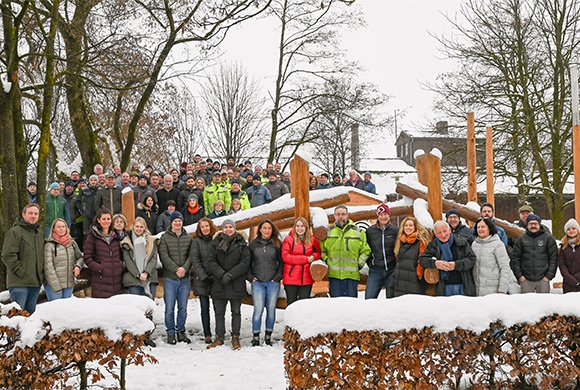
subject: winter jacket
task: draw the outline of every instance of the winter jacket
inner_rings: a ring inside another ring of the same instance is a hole
[[[475,238],[471,229],[465,225],[464,225],[460,222],[456,228],[454,230],[452,227],[452,232],[454,236],[455,237],[459,237],[464,239],[467,240],[470,245],[474,240]]]
[[[167,210],[158,215],[155,230],[155,234],[162,233],[160,232],[165,232],[171,225],[170,219],[171,215],[171,213]]]
[[[228,189],[220,184],[216,184],[212,182],[211,185],[207,186],[204,191],[204,200],[205,214],[208,215],[214,210],[214,205],[217,200],[222,200],[225,205],[224,210],[226,211],[230,209],[231,205],[231,195]]]
[[[203,207],[202,207],[198,205],[198,208],[196,212],[192,214],[189,210],[187,205],[186,205],[181,212],[184,217],[184,221],[183,225],[188,226],[196,223],[202,218],[205,216]]]
[[[564,249],[559,251],[559,263],[560,271],[562,275],[564,284],[563,285],[563,293],[574,292],[580,292],[580,248],[577,252],[574,246],[569,245]]]
[[[137,204],[137,210],[134,217],[142,217],[146,221],[147,227],[150,233],[154,235],[157,234],[156,228],[158,217],[156,210],[158,208],[156,204],[153,205],[153,210],[142,203]]]
[[[272,196],[267,188],[260,184],[257,187],[253,185],[247,189],[247,193],[249,197],[252,208],[268,203],[272,200]]]
[[[550,234],[546,232],[543,226],[541,226],[537,232],[533,233],[526,229],[525,233],[517,238],[514,244],[514,248],[510,265],[517,280],[522,276],[531,281],[539,281],[546,277],[551,280],[556,274],[558,258],[556,241]]]
[[[115,185],[115,186],[111,188],[105,187],[98,190],[95,197],[95,201],[93,206],[95,214],[101,208],[107,209],[112,212],[113,215],[121,213],[122,209],[121,197],[122,197],[121,189]]]
[[[55,196],[50,193],[46,194],[46,203],[45,226],[49,229],[54,219],[60,218],[66,221],[68,227],[70,228],[71,224],[71,220],[69,208],[68,204],[65,198],[61,195]]]
[[[283,195],[288,193],[288,190],[286,186],[282,183],[278,181],[274,181],[276,182],[269,182],[264,185],[269,191],[273,200],[277,199]]]
[[[271,239],[267,240],[259,237],[250,242],[248,247],[250,254],[251,263],[247,278],[248,281],[253,282],[255,278],[257,281],[264,282],[270,281],[279,282],[282,280],[283,272],[283,264],[281,256],[281,248],[276,248]]]
[[[475,284],[477,296],[483,296],[500,292],[507,293],[510,280],[513,279],[513,274],[510,268],[509,262],[510,260],[505,245],[496,233],[485,238],[476,237],[471,246],[476,257],[476,261],[473,270],[473,276]]]
[[[186,187],[180,190],[180,194],[179,195],[176,210],[181,210],[186,206],[189,195],[194,194],[197,196],[197,189],[196,187],[192,188],[190,188],[186,186]],[[199,203],[199,197],[198,195],[198,205]],[[203,197],[201,198],[202,202],[203,202]]]
[[[342,229],[335,224],[329,232],[327,238],[321,243],[322,258],[327,264],[329,268],[328,273],[328,277],[344,280],[345,279],[360,280],[359,269],[363,267],[372,252],[367,242],[366,233],[360,229],[351,219],[347,223]]]
[[[245,239],[238,233],[234,233],[236,236],[229,246],[226,252],[219,249],[219,245],[224,238],[224,233],[219,233],[212,242],[209,253],[208,265],[213,277],[213,281],[211,287],[211,292],[212,298],[219,299],[241,299],[247,296],[246,283],[246,276],[250,266],[250,254]],[[230,281],[225,284],[223,279],[226,274]]]
[[[365,232],[368,244],[371,249],[371,254],[367,262],[369,268],[384,269],[393,269],[396,264],[396,257],[394,251],[399,228],[391,223],[386,228],[380,228],[378,220],[375,225],[369,227]]]
[[[471,248],[470,244],[464,239],[460,237],[454,237],[454,242],[451,248],[455,265],[455,271],[459,272],[466,296],[475,296],[476,294],[474,281],[472,272],[476,261],[476,257]],[[420,257],[420,263],[423,268],[435,268],[435,261],[441,259],[441,251],[437,243],[437,238],[430,242],[425,251]],[[441,277],[439,282],[436,286],[436,296],[445,296],[445,282]]]
[[[193,291],[196,296],[209,296],[211,283],[211,275],[208,264],[209,254],[212,238],[211,236],[201,236],[203,237],[193,238],[192,241],[190,251],[190,259],[192,274]]]
[[[144,200],[144,199],[147,195],[151,196],[154,200],[157,205],[158,201],[158,200],[155,189],[154,191],[150,186],[146,185],[145,187],[139,186],[141,185],[137,185],[133,187],[134,197],[134,202],[136,206]]]
[[[301,286],[308,285],[312,285],[314,282],[310,272],[310,263],[308,263],[308,257],[313,255],[316,261],[321,258],[321,251],[319,243],[316,237],[312,236],[312,244],[305,244],[300,240],[297,244],[292,230],[284,240],[282,246],[282,259],[284,263],[283,279],[283,283],[289,285],[296,285]]]
[[[80,208],[79,209],[77,200],[78,196],[74,191],[70,196],[63,194],[63,196],[67,203],[69,211],[69,217],[72,225],[71,226],[79,222],[82,222],[82,216]]]
[[[173,200],[177,204],[179,197],[180,192],[176,189],[172,187],[170,191],[167,191],[164,187],[160,187],[156,192],[158,202],[157,203],[159,208],[159,212],[162,213],[167,210],[167,204],[169,200]]]
[[[372,194],[377,194],[377,192],[375,184],[369,181],[370,182],[364,182],[363,180],[364,186],[364,190]]]
[[[354,183],[349,180],[343,185],[345,186],[350,186],[363,190],[365,190],[364,185],[364,181],[359,179],[355,182]]]
[[[94,204],[96,199],[96,195],[99,190],[98,186],[93,187],[89,186],[83,188],[76,201],[80,201],[82,205],[80,208],[82,214],[84,218],[92,221],[95,215],[95,209]]]
[[[402,242],[400,246],[395,268],[391,282],[388,287],[387,292],[387,297],[396,297],[410,294],[425,295],[425,282],[419,279],[416,270],[419,261],[420,253],[420,241],[417,240],[413,243]]]
[[[83,254],[80,250],[76,242],[71,238],[69,243],[66,247],[56,241],[53,237],[49,237],[44,244],[44,271],[47,284],[56,292],[66,288],[74,288],[75,282],[73,272],[75,266],[83,268]]]
[[[187,271],[184,278],[189,278],[189,272],[191,265],[189,254],[192,239],[192,235],[188,234],[183,227],[179,235],[178,235],[172,231],[170,226],[161,237],[158,250],[159,252],[159,257],[163,266],[163,276],[172,279],[179,279],[176,274],[177,269],[181,267]]]
[[[242,207],[242,210],[246,210],[251,208],[251,204],[248,195],[245,191],[241,190],[239,192],[235,193],[230,191],[230,193],[232,201],[235,199],[239,199]]]
[[[107,298],[119,294],[122,289],[122,279],[124,268],[120,246],[120,241],[117,234],[113,229],[109,237],[109,244],[102,232],[93,224],[88,233],[84,246],[84,262],[91,271],[91,286],[93,298]]]
[[[316,188],[316,190],[323,189],[328,189],[333,188],[332,184],[329,182],[328,182],[325,184],[319,183]]]
[[[143,286],[142,282],[140,279],[140,273],[134,257],[134,247],[132,239],[132,233],[130,230],[121,242],[121,248],[126,270],[123,276],[122,281],[124,287]],[[147,258],[145,262],[145,267],[143,271],[149,274],[148,283],[158,283],[158,273],[156,268],[158,251],[157,240],[151,236],[148,235],[146,245],[146,254]]]
[[[30,224],[19,218],[5,235],[2,252],[2,260],[6,267],[6,279],[7,287],[40,287],[44,281],[44,236],[38,224]]]

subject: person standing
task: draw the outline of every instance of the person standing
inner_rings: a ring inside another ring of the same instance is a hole
[[[215,314],[215,340],[207,348],[211,348],[223,345],[225,334],[225,312],[228,302],[230,303],[231,317],[232,349],[240,349],[241,345],[239,341],[241,326],[241,299],[247,296],[245,279],[250,266],[250,255],[246,241],[236,230],[235,220],[227,219],[222,223],[222,232],[218,234],[211,244],[208,261],[209,268],[214,278],[211,288],[211,292]]]
[[[192,343],[185,333],[185,325],[187,317],[187,307],[190,291],[189,271],[191,266],[189,254],[192,238],[183,228],[184,217],[179,211],[175,211],[171,214],[170,221],[170,226],[161,237],[159,245],[159,256],[163,265],[164,287],[165,317],[165,323],[167,334],[167,343],[174,345],[178,342]],[[177,324],[175,318],[175,307],[177,303]]]
[[[359,269],[363,267],[365,263],[371,254],[371,250],[367,242],[366,234],[352,221],[348,219],[348,208],[344,205],[337,205],[334,210],[335,224],[329,232],[327,238],[321,243],[322,258],[328,265],[329,292],[331,297],[339,297],[344,296],[357,298],[358,294],[358,283],[360,279]]]
[[[210,289],[212,281],[208,263],[209,254],[211,243],[215,234],[218,230],[212,220],[206,217],[204,217],[198,221],[197,227],[192,240],[190,252],[190,260],[192,268],[192,274],[193,294],[199,297],[201,310],[201,320],[206,344],[211,344],[212,340],[212,334],[210,324]]]
[[[91,271],[91,296],[94,298],[107,298],[119,294],[122,289],[122,277],[125,268],[122,259],[119,236],[112,227],[112,216],[110,211],[106,209],[99,209],[96,213],[93,225],[91,225],[84,247],[84,262]]]
[[[252,346],[258,346],[260,343],[260,335],[263,311],[266,309],[265,337],[264,340],[266,345],[272,345],[271,338],[276,318],[276,308],[283,272],[283,264],[281,256],[281,242],[279,238],[279,232],[271,220],[265,219],[258,226],[257,238],[250,242],[249,248],[251,263],[247,278],[251,285],[251,291],[254,308],[252,318],[252,329],[253,335],[252,342]]]
[[[460,237],[468,241],[470,246],[474,239],[474,236],[472,230],[461,222],[461,216],[458,210],[454,209],[450,209],[446,214],[446,221],[452,230],[452,234],[456,237]]]
[[[46,281],[44,286],[46,295],[49,301],[65,298],[70,298],[73,292],[75,283],[74,278],[79,276],[81,268],[83,264],[83,255],[74,239],[70,236],[70,230],[63,219],[58,218],[52,222],[49,236],[44,245],[44,266]]]
[[[114,214],[120,214],[122,210],[121,197],[122,196],[121,189],[117,187],[114,175],[112,173],[107,175],[105,187],[98,190],[95,197],[94,205],[94,209],[95,213],[100,209],[104,208],[108,210]]]
[[[262,185],[261,176],[256,172],[252,177],[252,186],[247,189],[247,193],[250,200],[251,206],[253,208],[268,203],[273,199],[268,189]],[[248,179],[250,176],[248,174]]]
[[[391,223],[390,214],[390,209],[387,204],[382,203],[377,208],[377,222],[366,230],[367,241],[371,251],[371,255],[367,261],[369,267],[369,271],[365,293],[365,299],[376,299],[384,286],[386,296],[396,264],[396,257],[394,251],[399,228]]]
[[[80,192],[77,201],[81,203],[81,207],[79,208],[83,217],[83,240],[86,240],[87,235],[95,215],[95,210],[94,203],[96,199],[96,195],[99,189],[98,181],[98,177],[95,175],[91,175],[89,178],[89,185],[83,188]]]
[[[571,292],[580,292],[580,250],[576,252],[575,248],[580,242],[579,236],[580,226],[575,219],[569,219],[564,227],[565,234],[561,241],[562,245],[559,254],[559,265],[561,273],[563,277],[563,290],[564,294]]]
[[[370,172],[365,172],[363,176],[364,190],[372,194],[377,194],[377,192],[375,184],[371,182],[371,180],[372,176]]]
[[[11,302],[15,302],[24,310],[32,314],[34,313],[41,286],[44,280],[44,238],[38,220],[41,208],[36,204],[27,204],[23,210],[21,216],[6,234],[4,239],[2,251],[2,260],[6,268],[6,280]]]
[[[50,233],[50,229],[54,220],[60,218],[66,221],[68,227],[70,228],[71,222],[69,207],[67,202],[63,196],[61,196],[61,188],[58,182],[53,182],[49,188],[49,192],[46,197],[45,232],[45,238],[48,238]]]
[[[321,258],[321,251],[319,243],[312,233],[308,223],[305,218],[300,217],[295,220],[293,228],[285,239],[282,245],[282,259],[284,263],[283,280],[284,287],[286,294],[287,304],[289,305],[297,300],[310,298],[311,293],[314,282],[310,272],[310,263]]]
[[[515,242],[510,266],[521,287],[521,293],[550,293],[550,281],[556,274],[558,258],[556,241],[544,228],[541,224],[541,219],[537,214],[530,213],[526,219],[526,228],[525,233],[517,238]]]

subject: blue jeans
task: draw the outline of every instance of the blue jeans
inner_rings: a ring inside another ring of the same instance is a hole
[[[276,315],[276,306],[280,287],[280,283],[271,281],[265,282],[256,281],[251,284],[252,299],[254,307],[252,319],[252,329],[253,333],[260,333],[262,320],[262,315],[265,307],[266,309],[266,331],[272,331],[275,323]]]
[[[40,291],[40,287],[9,287],[9,293],[11,302],[16,302],[21,308],[25,310],[31,314],[33,314],[36,308],[37,301]]]
[[[394,267],[389,269],[374,268],[370,268],[367,281],[365,293],[365,299],[376,299],[380,293],[381,290],[384,286],[385,290],[385,296],[393,275],[394,271]]]
[[[70,298],[72,295],[74,288],[64,288],[58,293],[56,293],[48,284],[44,284],[44,288],[48,301],[52,301],[57,299]]]
[[[200,295],[199,298],[201,310],[201,319],[204,335],[205,337],[212,336],[210,324],[210,300],[208,295]]]
[[[330,297],[351,297],[358,298],[358,281],[351,279],[346,279],[342,280],[334,278],[328,278],[329,284],[329,291]]]
[[[465,287],[461,284],[446,284],[445,287],[445,296],[465,295],[464,288]]]
[[[128,287],[127,291],[129,294],[136,295],[147,296],[147,295],[143,286],[132,286]],[[157,287],[157,283],[150,283],[149,288],[151,296],[151,299],[155,300],[156,289]]]
[[[166,330],[168,335],[175,335],[176,331],[178,332],[185,331],[185,325],[187,317],[187,307],[190,290],[190,283],[188,278],[174,279],[167,277],[164,280],[164,291],[165,313],[165,322]],[[177,316],[177,327],[175,323],[175,303],[178,309]]]

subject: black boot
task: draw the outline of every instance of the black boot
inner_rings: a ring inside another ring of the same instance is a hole
[[[252,346],[259,346],[260,344],[259,333],[254,333],[253,335],[252,342]]]
[[[175,345],[177,343],[175,335],[168,335],[167,338],[167,343],[171,345]]]
[[[265,338],[264,340],[266,345],[271,346],[272,344],[271,338],[272,332],[270,331],[266,331]]]
[[[179,331],[181,332],[177,332],[177,340],[180,342],[184,342],[188,344],[191,343],[191,340],[186,336],[185,331]]]

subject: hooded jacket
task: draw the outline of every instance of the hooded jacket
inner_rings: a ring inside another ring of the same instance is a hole
[[[237,233],[234,233],[236,236],[229,246],[226,252],[219,249],[219,245],[224,238],[224,233],[219,233],[212,242],[209,253],[208,264],[209,269],[214,278],[211,287],[211,294],[214,299],[241,299],[247,296],[246,283],[246,276],[250,266],[250,255],[248,247],[243,237]],[[227,272],[232,280],[225,284],[220,280]]]
[[[495,234],[484,238],[476,237],[471,246],[476,258],[473,274],[477,297],[500,292],[507,293],[510,280],[513,279],[513,274],[510,268],[509,262],[510,260],[505,246],[497,234]]]
[[[46,241],[44,247],[44,270],[47,284],[56,292],[66,288],[73,288],[75,284],[73,272],[75,266],[83,268],[83,254],[74,240],[71,236],[70,243],[66,247],[56,241],[53,237],[49,237]]]
[[[132,233],[130,230],[121,242],[121,248],[124,262],[126,267],[126,271],[123,275],[123,286],[127,287],[138,286],[142,286],[142,282],[140,279],[140,273],[134,258],[134,247],[132,239]],[[158,249],[156,239],[148,235],[146,245],[146,257],[144,272],[149,273],[149,283],[158,283],[158,273],[156,268],[157,262],[157,257]]]
[[[534,281],[539,281],[546,277],[551,280],[555,277],[557,266],[558,258],[556,241],[550,234],[546,232],[542,224],[538,231],[533,233],[526,228],[525,234],[518,237],[515,242],[510,265],[517,280],[523,275],[527,280]]]
[[[262,282],[266,282],[270,281],[279,282],[282,280],[283,266],[280,247],[276,248],[272,240],[268,240],[258,237],[251,241],[248,247],[250,252],[251,266],[247,278],[251,283],[255,279]]]
[[[363,267],[372,252],[367,242],[366,233],[359,228],[351,219],[347,223],[342,229],[336,225],[330,230],[326,239],[321,243],[322,258],[327,264],[329,268],[327,276],[333,278],[342,280],[347,279],[360,280],[359,269]]]
[[[192,273],[193,291],[196,296],[207,296],[210,294],[211,276],[208,263],[211,244],[212,240],[212,236],[204,236],[200,237],[194,238],[192,240],[190,252],[190,260]]]
[[[5,235],[2,252],[2,260],[6,267],[6,279],[7,287],[40,287],[44,281],[44,236],[38,224],[30,224],[19,218]]]
[[[192,236],[189,234],[182,228],[180,234],[178,235],[174,232],[170,226],[161,237],[159,244],[159,257],[163,266],[163,276],[169,278],[177,280],[178,278],[176,274],[177,269],[181,267],[188,271],[183,278],[188,278],[191,265],[189,254],[192,240]]]
[[[96,225],[92,225],[88,233],[84,246],[84,262],[91,271],[91,287],[92,291],[91,296],[94,298],[107,298],[119,294],[122,289],[122,279],[124,268],[118,235],[112,228],[108,243],[106,238]]]
[[[284,263],[283,278],[283,283],[289,285],[296,285],[301,286],[308,285],[312,285],[314,282],[310,272],[310,263],[308,263],[308,257],[314,255],[315,260],[321,259],[321,249],[316,237],[312,236],[312,244],[305,244],[300,240],[297,244],[292,230],[288,235],[284,240],[282,246],[282,259]]]

